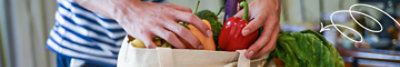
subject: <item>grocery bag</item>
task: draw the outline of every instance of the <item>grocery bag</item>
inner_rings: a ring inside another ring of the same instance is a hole
[[[214,51],[204,50],[182,49],[160,48],[151,49],[141,48],[136,48],[129,44],[128,41],[131,41],[127,36],[123,41],[118,57],[118,60],[117,67],[262,67],[266,64],[269,53],[268,53],[257,59],[250,60],[246,58],[245,58],[244,54],[245,50],[239,50],[234,52],[226,51]]]

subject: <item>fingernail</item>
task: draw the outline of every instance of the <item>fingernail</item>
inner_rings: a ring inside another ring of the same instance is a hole
[[[213,34],[211,30],[207,30],[207,33],[208,37],[212,37]]]
[[[244,36],[248,34],[247,33],[250,31],[248,29],[244,29],[242,32],[243,37]]]
[[[255,51],[250,50],[247,57],[251,58],[249,57],[253,56],[254,52]]]

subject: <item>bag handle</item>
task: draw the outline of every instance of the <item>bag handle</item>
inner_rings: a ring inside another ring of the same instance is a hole
[[[160,67],[174,67],[173,59],[172,50],[171,48],[156,48],[158,55]]]
[[[250,65],[251,60],[246,58],[245,55],[246,50],[238,50],[235,52],[239,52],[239,55],[237,67],[250,67],[251,63]]]

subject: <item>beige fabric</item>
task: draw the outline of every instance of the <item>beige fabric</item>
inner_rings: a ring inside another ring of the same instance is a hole
[[[78,59],[71,58],[70,63],[70,65],[68,66],[73,67],[82,67],[85,63],[85,61]]]
[[[159,61],[160,66],[167,67],[173,67],[173,63],[174,64],[171,60],[173,60],[172,51],[171,49],[165,48],[158,48],[155,50],[159,51],[156,53],[158,53]]]
[[[244,54],[245,50],[240,50],[235,52],[221,51],[196,50],[186,49],[177,49],[163,48],[149,49],[139,48],[135,48],[127,43],[129,39],[125,38],[119,53],[117,66],[120,67],[251,67],[249,66],[254,67],[264,66],[269,55],[268,53],[264,56],[258,59],[252,60],[245,58],[243,54]]]
[[[240,55],[239,55],[237,67],[249,67],[250,65],[250,60],[246,58],[244,54],[245,54],[246,51],[244,50],[238,50],[237,53],[238,51]]]

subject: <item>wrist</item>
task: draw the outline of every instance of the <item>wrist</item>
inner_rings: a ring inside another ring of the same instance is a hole
[[[127,18],[127,16],[132,16],[137,15],[141,13],[149,7],[147,6],[151,6],[151,4],[149,3],[143,2],[140,0],[124,0],[126,1],[122,1],[114,2],[112,8],[113,9],[106,9],[107,11],[107,15],[108,13],[109,17],[119,22],[120,23],[124,21],[132,19],[133,18]]]

